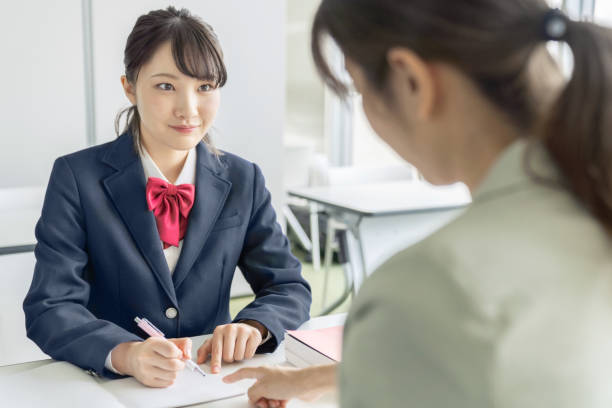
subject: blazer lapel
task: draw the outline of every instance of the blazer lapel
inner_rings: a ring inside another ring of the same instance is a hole
[[[189,216],[187,230],[183,242],[183,247],[172,277],[175,290],[184,281],[205,244],[211,231],[223,208],[231,187],[231,183],[217,174],[219,167],[218,158],[208,151],[204,144],[200,143],[197,147],[196,188],[195,201]]]
[[[142,255],[145,259],[157,278],[160,284],[173,303],[177,307],[177,300],[166,259],[165,259],[154,216],[152,212],[147,209],[145,193],[146,186],[144,172],[137,153],[134,148],[131,134],[127,133],[119,138],[105,156],[104,161],[119,170],[102,181],[109,196],[127,227]]]

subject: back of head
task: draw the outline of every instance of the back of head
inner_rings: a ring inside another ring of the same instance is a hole
[[[551,10],[544,0],[378,0],[323,0],[316,14],[312,30],[312,46],[315,63],[325,82],[339,94],[346,95],[347,86],[333,74],[324,56],[323,40],[328,33],[347,57],[360,66],[371,85],[382,93],[392,93],[386,82],[389,69],[387,54],[392,47],[406,47],[425,60],[450,63],[473,81],[485,97],[498,107],[519,130],[543,141],[564,176],[569,188],[597,218],[608,231],[612,233],[612,140],[609,110],[612,105],[612,35],[610,31],[591,23],[572,21],[557,10]],[[560,84],[558,70],[544,47],[548,40],[564,41],[569,45],[574,55],[574,68],[571,78],[557,92],[554,87],[546,86],[547,82]]]

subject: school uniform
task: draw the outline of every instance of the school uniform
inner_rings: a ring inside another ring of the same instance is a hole
[[[562,186],[562,177],[544,150],[536,146],[531,156],[532,170],[549,182],[538,182],[524,170],[525,141],[517,141],[503,153],[473,196],[473,204],[458,218],[425,240],[395,255],[366,280],[351,309],[345,327],[343,360],[338,371],[342,407],[443,407],[472,408],[578,407],[601,408],[612,406],[612,247],[608,234],[576,198]]]
[[[122,342],[137,341],[147,337],[135,324],[134,317],[146,317],[170,338],[194,336],[212,332],[216,326],[230,322],[229,305],[230,288],[235,268],[239,267],[257,297],[237,315],[234,321],[250,319],[261,323],[269,330],[270,338],[258,348],[258,352],[272,352],[282,340],[286,329],[295,329],[308,318],[311,300],[310,287],[302,277],[300,262],[291,254],[288,242],[278,225],[262,173],[256,165],[229,153],[217,157],[201,142],[190,152],[177,182],[195,180],[195,195],[185,235],[179,245],[163,248],[154,214],[149,209],[145,198],[147,176],[158,176],[150,158],[140,156],[135,148],[132,135],[128,132],[112,142],[86,149],[57,159],[53,167],[40,219],[36,227],[37,245],[35,249],[36,263],[32,284],[24,301],[27,335],[45,352],[55,359],[68,361],[99,375],[114,377],[106,362],[111,349]]]

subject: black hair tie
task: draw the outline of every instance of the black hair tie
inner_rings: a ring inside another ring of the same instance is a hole
[[[570,19],[559,9],[550,9],[544,14],[541,25],[542,36],[545,41],[566,41],[570,23]]]

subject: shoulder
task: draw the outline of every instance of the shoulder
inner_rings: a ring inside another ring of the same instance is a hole
[[[198,147],[198,154],[205,156],[198,160],[207,166],[214,172],[228,179],[234,179],[237,177],[253,177],[255,164],[252,162],[236,154],[219,150],[219,154],[214,153],[202,142],[200,147]]]
[[[410,399],[420,406],[485,407],[488,400],[485,390],[487,369],[493,357],[493,346],[498,335],[496,328],[480,317],[467,293],[448,271],[455,267],[446,265],[444,259],[448,254],[443,246],[438,247],[442,252],[435,251],[436,242],[420,243],[394,256],[366,280],[351,308],[345,328],[343,359],[340,369],[341,397],[346,406],[358,405],[363,399],[375,406],[401,406]],[[462,383],[467,377],[472,384]],[[433,383],[436,391],[431,389]]]
[[[221,153],[218,157],[219,162],[224,168],[247,171],[253,167],[254,163],[236,154],[225,151],[221,151]]]
[[[55,179],[59,178],[63,179],[70,175],[69,179],[82,180],[96,180],[103,176],[113,169],[105,164],[105,159],[117,142],[117,140],[89,147],[63,155],[55,159],[51,175],[51,179]]]
[[[222,176],[234,184],[244,187],[248,185],[253,185],[258,189],[265,187],[265,182],[263,174],[259,166],[255,163],[238,155],[224,151],[221,152],[223,153],[215,158],[218,174]]]
[[[440,313],[463,310],[469,307],[469,296],[453,275],[453,271],[462,268],[454,254],[453,248],[448,246],[443,240],[433,239],[428,239],[398,253],[383,264],[366,280],[353,304],[347,327],[350,327],[352,321],[358,320],[367,315],[381,312],[387,315],[401,316],[403,321],[413,317],[417,321],[427,316],[423,313]],[[369,323],[380,324],[373,319]]]
[[[78,167],[84,165],[90,165],[94,162],[101,161],[116,141],[117,140],[89,147],[61,156],[56,159],[59,161],[66,161],[71,167],[73,166]]]
[[[112,169],[121,169],[139,160],[138,153],[134,144],[134,140],[131,134],[127,132],[108,142],[93,146],[68,154],[57,159],[56,163],[61,162],[65,163],[76,173],[85,177],[95,177],[106,174]]]

